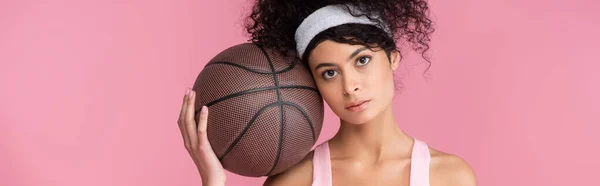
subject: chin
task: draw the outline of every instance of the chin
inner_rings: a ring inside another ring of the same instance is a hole
[[[346,123],[359,125],[362,124],[366,123],[374,119],[375,114],[372,113],[374,112],[373,108],[358,112],[359,113],[349,111],[345,109],[343,111],[343,116],[345,117],[341,117],[342,115],[339,115],[341,120],[345,121]]]

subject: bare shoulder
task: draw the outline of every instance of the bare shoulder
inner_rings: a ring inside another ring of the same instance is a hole
[[[263,186],[310,186],[312,183],[313,167],[312,162],[313,152],[310,152],[302,161],[283,172],[279,174],[273,176],[269,176],[264,183]]]
[[[431,186],[476,186],[477,184],[476,177],[473,169],[465,160],[458,156],[440,151],[431,147],[430,150],[431,155],[430,176]]]

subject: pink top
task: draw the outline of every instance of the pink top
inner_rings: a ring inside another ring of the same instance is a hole
[[[431,159],[430,154],[428,147],[424,142],[414,139],[415,142],[412,149],[411,159],[410,178],[410,186],[429,186],[429,167]],[[332,184],[331,164],[330,157],[328,142],[325,142],[315,148],[313,158],[313,181],[312,186],[331,186]]]

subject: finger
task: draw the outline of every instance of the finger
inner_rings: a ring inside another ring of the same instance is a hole
[[[208,113],[209,115],[208,107],[204,106],[201,109],[199,119],[197,133],[197,135],[199,139],[199,143],[202,145],[207,144],[208,140],[206,130],[207,132],[207,123]]]
[[[193,90],[191,93],[191,97],[187,100],[187,105],[185,117],[186,132],[188,136],[190,145],[192,149],[196,149],[198,144],[198,140],[196,132],[196,123],[194,119],[195,115],[195,98],[196,94]]]
[[[184,117],[186,112],[185,111],[187,108],[187,93],[186,93],[183,98],[182,105],[178,120],[178,123],[182,123],[185,119],[185,117]]]
[[[184,95],[182,106],[179,117],[178,124],[186,149],[190,147],[189,144],[189,137],[188,137],[185,123],[186,123],[185,117],[187,109],[188,108],[187,105],[189,98],[187,92],[185,96]]]

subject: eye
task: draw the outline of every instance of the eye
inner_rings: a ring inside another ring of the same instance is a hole
[[[331,79],[332,78],[336,75],[337,75],[337,72],[333,70],[327,70],[322,73],[323,78],[327,79]]]
[[[357,64],[359,66],[363,66],[367,65],[370,61],[371,57],[367,56],[363,56],[359,58],[358,57]]]

